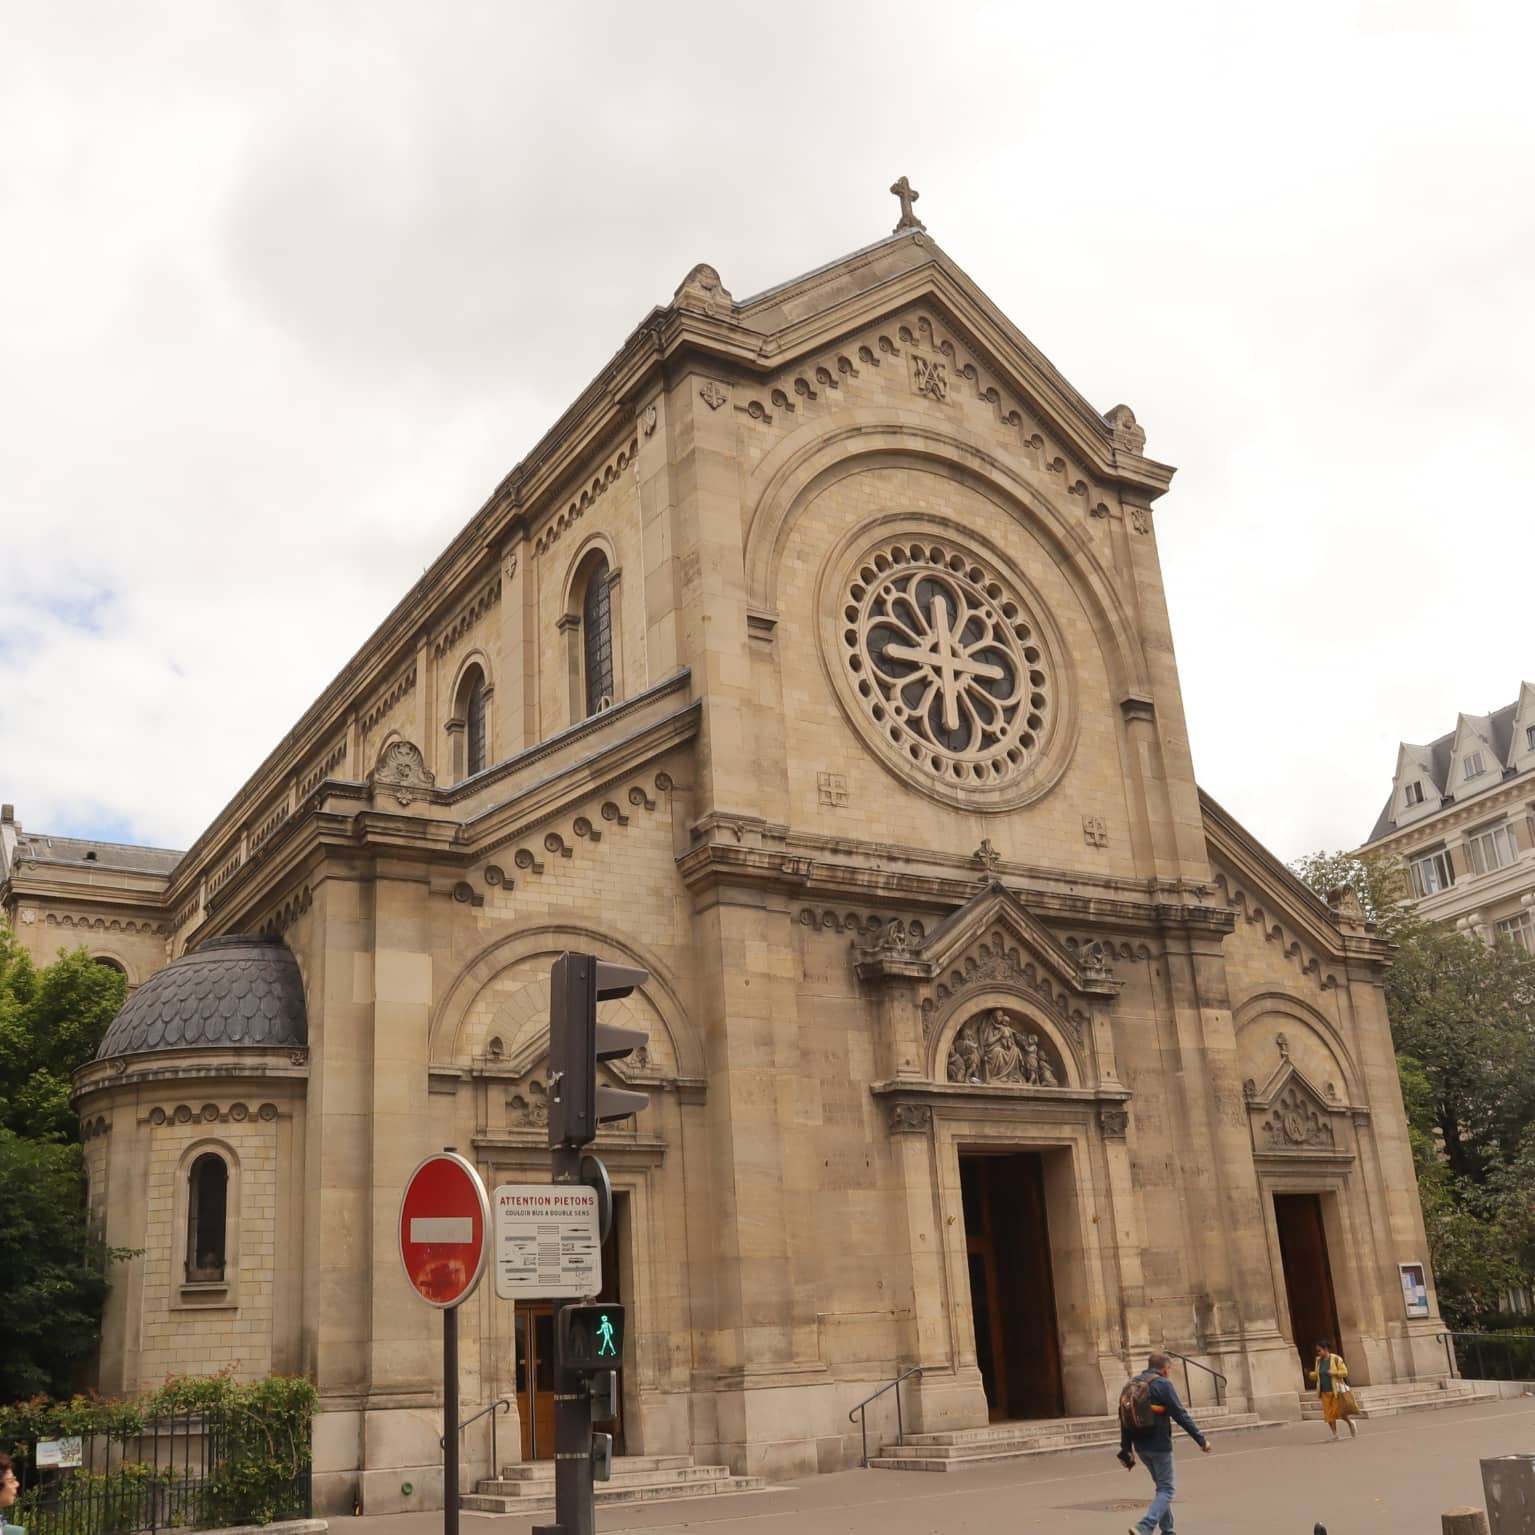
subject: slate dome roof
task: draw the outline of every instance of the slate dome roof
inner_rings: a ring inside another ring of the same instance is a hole
[[[95,1059],[183,1049],[284,1048],[307,1046],[307,1016],[301,975],[293,954],[276,936],[237,934],[211,939],[153,974],[126,1002],[109,1027]]]

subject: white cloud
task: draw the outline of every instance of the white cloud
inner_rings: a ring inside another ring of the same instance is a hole
[[[1523,586],[1533,552],[1520,455],[1535,374],[1535,131],[1524,71],[1532,22],[1510,5],[1091,6],[780,5],[771,12],[700,4],[223,6],[0,3],[0,335],[0,788],[36,829],[125,822],[144,840],[183,845],[197,834],[430,560],[647,311],[700,259],[742,296],[880,237],[894,220],[888,181],[910,174],[932,233],[1096,405],[1129,400],[1150,432],[1150,452],[1182,467],[1157,522],[1196,765],[1203,783],[1283,856],[1362,837],[1386,795],[1396,742],[1449,730],[1457,713],[1506,703],[1534,667]]]

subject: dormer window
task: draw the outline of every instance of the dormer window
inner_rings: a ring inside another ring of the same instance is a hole
[[[1422,804],[1424,800],[1424,791],[1420,781],[1416,781],[1407,785],[1404,791],[1405,804],[1410,807]]]
[[[1535,750],[1535,725],[1526,726],[1526,750]]]
[[[1480,751],[1474,751],[1465,758],[1463,764],[1463,778],[1467,780],[1480,776],[1485,770],[1483,755]]]

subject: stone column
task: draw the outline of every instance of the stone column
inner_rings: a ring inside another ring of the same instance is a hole
[[[1293,1412],[1296,1391],[1294,1357],[1277,1327],[1277,1302],[1264,1236],[1264,1220],[1239,1070],[1222,942],[1232,925],[1228,912],[1185,907],[1171,916],[1177,925],[1168,935],[1167,963],[1172,991],[1183,1122],[1176,1135],[1183,1148],[1181,1177],[1189,1208],[1189,1223],[1199,1239],[1185,1257],[1191,1287],[1209,1295],[1205,1347],[1223,1360],[1233,1394],[1246,1394],[1255,1409]]]

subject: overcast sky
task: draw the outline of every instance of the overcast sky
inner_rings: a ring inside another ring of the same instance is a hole
[[[1100,410],[1127,400],[1149,433],[1148,453],[1180,468],[1156,522],[1200,782],[1283,857],[1361,840],[1387,796],[1398,739],[1426,740],[1512,699],[1535,668],[1528,447],[1535,394],[1535,139],[1529,6],[1509,4],[913,4],[404,4],[0,2],[0,793],[28,828],[186,847],[639,319],[702,260],[741,298],[888,234],[899,210],[885,188],[906,173],[933,236]]]

